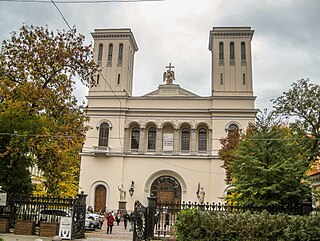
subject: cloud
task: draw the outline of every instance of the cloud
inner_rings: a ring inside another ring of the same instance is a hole
[[[269,0],[260,1],[242,0],[200,0],[196,2],[191,0],[168,0],[159,2],[91,4],[58,4],[69,24],[77,26],[78,31],[84,34],[88,43],[92,42],[91,32],[96,28],[114,28],[127,27],[131,28],[138,44],[139,50],[135,56],[134,82],[133,86],[135,95],[143,95],[157,88],[162,82],[162,75],[165,70],[165,66],[170,62],[175,65],[176,83],[196,94],[207,96],[211,94],[211,57],[208,49],[209,31],[216,26],[251,26],[255,31],[252,42],[254,93],[257,97],[257,108],[272,108],[267,98],[279,95],[290,87],[291,83],[297,79],[310,77],[313,83],[320,83],[320,72],[319,68],[320,56],[320,32],[319,28],[320,16],[320,1],[316,0],[301,1],[295,0],[283,0],[279,1]],[[1,22],[0,31],[1,40],[9,38],[11,31],[18,30],[22,23],[44,26],[48,25],[52,30],[68,28],[53,5],[49,4],[26,4],[7,2],[0,2],[0,9]],[[76,95],[83,99],[87,89],[79,84]]]

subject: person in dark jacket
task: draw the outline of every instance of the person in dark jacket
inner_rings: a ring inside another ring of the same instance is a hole
[[[123,216],[124,226],[125,230],[127,228],[127,224],[130,219],[130,217],[128,213],[126,211],[124,215]]]

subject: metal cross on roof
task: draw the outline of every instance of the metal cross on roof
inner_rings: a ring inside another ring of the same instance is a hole
[[[172,63],[170,63],[169,62],[169,66],[166,66],[166,69],[167,67],[170,72],[172,68],[176,68],[170,64]]]

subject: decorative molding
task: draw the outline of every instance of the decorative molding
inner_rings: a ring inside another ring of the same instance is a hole
[[[231,32],[227,33],[225,32],[223,33],[212,33],[214,32],[210,33],[214,36],[250,36],[250,38],[253,34],[254,33],[250,31],[250,32],[245,33],[243,32],[239,33],[241,32],[235,33],[229,33]]]
[[[187,192],[187,186],[185,181],[181,175],[176,172],[172,170],[164,169],[165,170],[160,170],[153,173],[146,181],[144,189],[145,193],[150,193],[150,189],[153,182],[158,178],[162,176],[171,176],[177,180],[181,186],[182,192],[184,194],[188,193]]]
[[[138,124],[141,129],[145,128],[150,124],[155,125],[156,129],[163,129],[164,125],[168,124],[172,125],[174,129],[179,130],[183,124],[189,125],[191,129],[197,129],[200,125],[204,125],[207,129],[212,129],[211,122],[208,120],[199,120],[193,119],[189,120],[179,119],[170,119],[172,120],[165,119],[167,120],[161,119],[156,119],[156,120],[141,118],[143,119],[130,118],[125,120],[125,129],[129,129],[132,124]]]
[[[100,124],[107,123],[109,126],[110,131],[112,128],[112,124],[109,120],[105,119],[100,120],[97,124],[96,127],[97,131],[100,127],[102,125]]]

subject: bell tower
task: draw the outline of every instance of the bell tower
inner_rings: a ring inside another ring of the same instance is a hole
[[[138,48],[134,36],[130,29],[126,28],[124,29],[96,29],[92,34],[94,41],[94,51],[93,56],[95,61],[101,69],[101,73],[96,76],[96,86],[90,87],[89,94],[109,96],[131,96],[132,94],[134,55]]]
[[[252,73],[251,46],[251,42],[254,31],[249,27],[215,27],[210,31],[209,48],[212,54],[212,96],[253,96]]]

